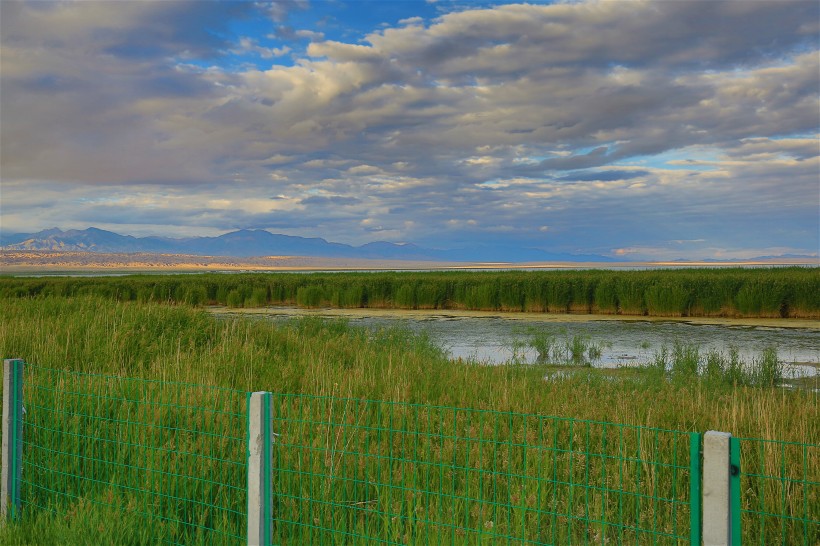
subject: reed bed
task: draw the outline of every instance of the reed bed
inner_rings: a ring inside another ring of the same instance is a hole
[[[0,277],[0,297],[65,296],[96,295],[120,301],[167,302],[196,305],[215,304],[237,307],[259,307],[269,305],[295,305],[307,307],[430,309],[462,309],[515,312],[584,313],[688,317],[733,317],[820,318],[820,276],[816,267],[786,267],[782,268],[747,268],[628,271],[598,270],[568,271],[456,272],[400,272],[309,274],[279,273],[261,274],[143,275],[109,278],[42,278]]]
[[[58,466],[38,469],[67,495],[36,491],[31,501],[44,509],[27,511],[23,521],[0,532],[0,543],[210,543],[231,542],[244,508],[244,495],[226,485],[244,486],[242,466],[222,475],[207,465],[209,460],[183,454],[203,452],[231,462],[243,458],[229,439],[209,443],[203,432],[231,431],[224,436],[242,436],[241,398],[212,393],[268,390],[276,393],[277,469],[275,479],[277,534],[281,543],[360,543],[372,535],[387,543],[490,543],[513,531],[533,542],[550,543],[610,541],[676,543],[683,534],[688,512],[682,496],[687,470],[665,466],[660,461],[684,461],[690,431],[725,430],[742,437],[810,444],[820,439],[820,405],[814,392],[710,381],[705,375],[636,370],[615,379],[603,371],[583,368],[571,375],[544,381],[554,368],[544,365],[485,366],[451,360],[424,338],[395,328],[373,332],[350,327],[344,322],[307,318],[280,325],[246,318],[218,318],[186,305],[112,301],[110,296],[3,298],[0,319],[0,352],[6,358],[20,356],[43,370],[31,393],[53,398],[61,377],[72,393],[93,392],[104,401],[89,409],[81,396],[59,395],[71,435],[57,434],[45,425],[28,440],[58,454]],[[784,509],[787,514],[820,514],[820,499],[766,484],[746,511]],[[192,505],[169,498],[183,495],[145,485],[146,471],[179,474],[179,486],[222,508],[198,523]],[[796,449],[785,449],[771,470],[820,482],[820,461]],[[772,536],[819,538],[817,525],[784,519],[785,531],[749,531],[749,541]],[[122,453],[112,438],[135,444],[165,446],[168,452]],[[145,525],[145,517],[161,499],[166,525]],[[153,386],[145,390],[129,380],[90,381],[94,374],[140,379]],[[657,497],[643,497],[635,483],[661,484]],[[149,438],[151,422],[177,431],[161,438]],[[236,417],[211,418],[199,407],[223,410]],[[95,484],[72,483],[68,475],[95,476]],[[601,475],[607,476],[601,489],[583,486]],[[183,477],[211,475],[211,484]],[[152,406],[173,400],[179,409]],[[66,470],[63,484],[53,468]],[[126,466],[99,463],[110,458]],[[87,438],[91,426],[100,433]]]

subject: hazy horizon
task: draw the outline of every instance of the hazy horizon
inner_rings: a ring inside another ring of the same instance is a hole
[[[647,1],[511,2],[411,0],[401,2],[288,0],[279,2],[29,2],[0,1],[0,184],[0,227],[3,233],[32,233],[57,226],[65,230],[95,227],[131,236],[216,236],[240,229],[256,229],[359,246],[376,240],[432,248],[460,248],[481,244],[642,261],[746,259],[782,255],[819,256],[820,217],[820,5],[813,1]]]

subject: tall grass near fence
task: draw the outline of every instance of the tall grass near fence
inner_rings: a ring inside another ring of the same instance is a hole
[[[458,272],[403,272],[308,274],[157,275],[108,278],[22,278],[0,277],[0,297],[97,295],[121,301],[171,302],[195,305],[216,304],[234,307],[257,307],[274,304],[313,307],[432,309],[465,309],[513,312],[590,313],[661,316],[695,316],[820,318],[820,276],[817,268],[790,267],[765,269],[717,269],[622,271],[597,270],[571,271]]]
[[[0,316],[0,349],[4,355],[25,355],[28,360],[47,367],[216,386],[245,391],[258,390],[375,399],[570,416],[682,430],[705,430],[723,425],[752,438],[761,428],[784,440],[802,441],[820,435],[820,428],[810,415],[818,410],[818,397],[808,392],[753,388],[733,389],[697,380],[669,382],[635,370],[621,381],[612,381],[597,370],[584,370],[560,380],[543,381],[551,371],[550,366],[528,365],[483,366],[447,359],[445,354],[424,338],[399,329],[372,331],[348,326],[344,321],[326,321],[310,318],[275,324],[258,318],[215,318],[206,312],[187,307],[139,303],[119,303],[96,297],[3,300]]]
[[[484,366],[450,359],[425,338],[400,329],[368,330],[349,326],[344,322],[308,318],[280,324],[252,318],[216,318],[201,309],[145,303],[116,303],[99,297],[3,299],[0,317],[0,350],[3,355],[24,355],[28,361],[47,367],[89,373],[99,373],[223,387],[243,391],[270,390],[276,392],[326,395],[556,415],[682,430],[704,430],[722,427],[750,437],[762,436],[801,441],[820,436],[820,421],[810,417],[818,412],[818,397],[811,392],[749,387],[732,388],[693,377],[686,381],[668,381],[635,369],[613,382],[604,370],[584,370],[560,380],[543,381],[553,368],[539,365]]]
[[[817,466],[820,459],[820,447],[816,438],[814,444],[810,444],[751,438],[739,438],[739,450],[741,502],[740,509],[743,544],[775,544],[808,546],[820,543],[820,471]]]
[[[311,396],[275,395],[275,427],[282,433],[276,450],[275,512],[277,544],[382,542],[392,544],[422,543],[465,544],[510,540],[532,544],[602,543],[614,542],[672,544],[689,539],[689,434],[653,429],[525,414]]]
[[[612,513],[612,493],[583,488],[587,463],[596,472],[623,457],[612,442],[616,434],[608,430],[606,457],[587,457],[575,452],[527,453],[528,465],[542,455],[547,466],[564,475],[560,499],[570,494],[568,474],[572,465],[572,499],[589,498],[591,503],[562,505],[559,512],[549,512],[543,496],[551,485],[528,474],[519,445],[526,436],[547,449],[536,430],[543,426],[544,438],[558,437],[601,455],[603,430],[590,424],[588,445],[584,423],[570,431],[549,416],[622,424],[682,431],[729,430],[738,435],[812,444],[820,435],[820,409],[816,393],[759,387],[732,388],[695,377],[680,381],[637,370],[618,380],[594,370],[545,381],[549,366],[483,366],[450,360],[423,338],[398,330],[371,332],[313,318],[280,325],[252,319],[218,319],[194,308],[134,302],[120,303],[99,297],[63,298],[3,299],[0,317],[0,354],[20,357],[69,378],[97,374],[137,377],[152,381],[202,384],[241,391],[267,390],[301,395],[281,398],[280,431],[292,449],[276,457],[290,457],[278,484],[282,498],[308,498],[316,518],[301,513],[297,524],[294,505],[281,504],[284,537],[321,537],[333,513],[346,514],[344,525],[354,533],[360,518],[397,538],[407,531],[410,514],[422,503],[393,488],[388,476],[411,478],[417,491],[447,492],[464,486],[465,496],[496,483],[496,491],[518,496],[513,509],[497,519],[484,519],[500,497],[455,508],[457,526],[446,527],[448,534],[460,530],[472,541],[492,537],[496,524],[512,529],[535,515],[573,520],[587,506],[593,518]],[[29,523],[1,532],[0,541],[11,543],[31,542],[45,528],[89,543],[102,536],[116,537],[139,528],[148,543],[157,536],[138,524],[141,508],[130,492],[113,487],[117,466],[109,466],[97,488],[79,498],[60,496],[48,506],[60,516],[32,515]],[[116,421],[147,423],[151,417],[175,429],[170,412],[151,415],[151,403],[160,393],[146,393],[133,401],[102,401],[100,421],[67,421],[80,429],[96,424],[105,438],[121,432],[134,443],[142,442],[136,427],[116,429]],[[413,447],[469,470],[463,477],[428,473],[431,464],[398,460],[394,456]],[[818,475],[818,461],[790,455],[780,460],[790,475]],[[345,498],[323,500],[312,496],[327,480],[347,491]],[[510,460],[512,478],[495,475],[481,454],[485,448],[496,452],[496,471]],[[87,454],[101,453],[108,442],[77,436],[80,451]],[[542,500],[530,503],[514,489],[525,482],[542,490]],[[187,430],[200,432],[201,413],[183,408]],[[765,506],[779,506],[782,490],[763,489]],[[509,423],[478,410],[531,415]],[[375,498],[386,502],[383,520],[365,509]],[[461,408],[455,416],[429,409],[413,409],[412,404]],[[599,524],[599,532],[631,536],[638,531]],[[674,529],[675,518],[658,513],[657,529]],[[659,436],[657,456],[672,456],[667,440]],[[651,438],[642,435],[647,457],[656,457]],[[193,442],[194,434],[168,432],[168,437]],[[160,536],[173,542],[179,532],[167,527]],[[115,507],[125,507],[121,517],[101,520],[99,513],[119,514]],[[168,501],[167,508],[176,515],[187,510]],[[429,536],[445,536],[445,530],[428,526]],[[606,468],[607,484],[616,479],[612,467]],[[500,489],[501,479],[513,485],[512,490]],[[633,527],[645,528],[650,523],[633,520]],[[46,390],[59,379],[40,381]],[[514,458],[509,456],[509,442],[512,429]],[[636,441],[625,431],[625,447]],[[121,399],[139,394],[126,388]],[[151,490],[146,498],[166,498]],[[126,471],[122,484],[134,484]],[[76,459],[66,458],[65,464],[82,464]],[[624,458],[624,473],[633,472]],[[179,461],[174,465],[204,464]],[[237,496],[232,506],[243,506]]]
[[[246,424],[244,392],[210,387],[67,371],[28,364],[24,380],[25,404],[24,469],[21,496],[24,514],[52,511],[71,519],[84,504],[125,515],[126,521],[140,519],[144,523],[137,529],[119,527],[118,532],[105,527],[114,542],[138,544],[202,544],[235,542],[244,536],[246,524]]]

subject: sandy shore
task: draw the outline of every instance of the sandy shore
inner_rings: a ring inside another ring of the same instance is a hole
[[[682,317],[657,317],[595,314],[570,314],[453,310],[421,310],[358,308],[349,309],[329,308],[310,309],[290,307],[236,308],[214,306],[207,309],[216,314],[267,315],[271,314],[299,316],[306,315],[357,318],[368,317],[425,319],[429,318],[464,317],[475,318],[498,317],[511,320],[538,322],[636,321],[651,322],[679,322],[693,324],[706,325],[787,328],[820,329],[820,320],[805,319],[759,318]]]

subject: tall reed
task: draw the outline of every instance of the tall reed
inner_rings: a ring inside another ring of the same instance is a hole
[[[820,318],[820,278],[817,268],[788,268],[625,271],[594,270],[570,271],[458,272],[400,272],[313,274],[285,273],[221,275],[162,275],[97,278],[46,278],[0,277],[0,297],[61,296],[96,295],[119,301],[146,301],[184,303],[193,305],[216,304],[234,307],[258,307],[268,305],[298,305],[306,307],[362,307],[416,309],[465,309],[518,312],[589,313],[662,316],[781,317]]]

